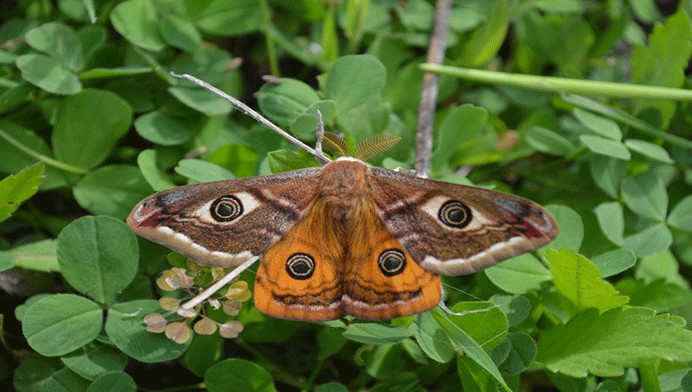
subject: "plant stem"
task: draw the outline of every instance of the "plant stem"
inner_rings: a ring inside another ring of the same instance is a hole
[[[38,152],[26,146],[1,129],[0,130],[0,137],[19,150],[32,157],[44,162],[48,165],[54,167],[63,171],[79,175],[84,175],[88,173],[88,171],[84,169],[59,161]]]
[[[645,365],[640,368],[640,375],[641,377],[643,390],[650,392],[661,392],[661,387],[658,378],[657,367],[654,363]]]
[[[534,75],[516,74],[501,72],[448,66],[432,64],[421,64],[420,68],[424,71],[457,77],[462,79],[491,84],[518,87],[547,92],[568,92],[577,94],[632,99],[636,98],[651,99],[660,99],[692,101],[692,90],[621,83],[607,82]]]
[[[321,372],[323,367],[325,363],[325,359],[323,359],[318,361],[308,379],[301,390],[301,392],[308,392],[314,389],[314,384],[317,378]]]
[[[433,129],[437,100],[439,89],[439,77],[434,73],[424,73],[423,86],[418,112],[418,123],[416,137],[416,161],[415,166],[417,174],[422,177],[428,177],[430,173],[431,164]],[[427,61],[434,64],[441,64],[444,59],[446,38],[448,27],[448,22],[451,6],[451,0],[437,0],[436,5],[436,13],[434,27],[427,56]]]

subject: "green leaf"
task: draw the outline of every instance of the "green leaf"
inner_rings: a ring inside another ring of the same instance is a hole
[[[507,333],[508,327],[508,322],[507,318],[500,308],[492,302],[477,301],[475,302],[460,302],[449,308],[453,313],[448,315],[449,319],[471,337],[476,342],[486,350],[490,350],[500,344],[504,339]]]
[[[390,380],[400,375],[399,371],[403,365],[402,354],[402,347],[398,344],[377,344],[368,354],[365,364],[365,371],[371,376],[376,379],[381,379]]]
[[[59,6],[61,12],[67,16],[72,20],[81,22],[96,21],[96,10],[95,12],[93,1],[88,0],[86,1],[65,1],[58,3],[58,8]]]
[[[434,21],[434,7],[429,3],[422,1],[413,1],[408,6],[398,11],[398,15],[401,19],[401,21],[408,29],[415,30],[422,30],[426,31],[430,30]]]
[[[325,82],[324,93],[326,98],[336,102],[337,116],[339,116],[347,111],[363,104],[380,93],[385,84],[386,78],[385,68],[377,58],[371,55],[348,55],[339,58],[330,69]]]
[[[578,313],[590,308],[595,308],[601,313],[628,303],[628,298],[619,294],[610,283],[601,279],[601,273],[596,266],[583,256],[565,249],[557,251],[551,249],[546,253],[555,286],[560,294],[569,300],[573,306],[573,311]]]
[[[584,225],[581,216],[576,212],[570,208],[565,206],[550,205],[546,207],[557,221],[560,231],[555,239],[550,243],[550,247],[557,249],[562,248],[577,251],[581,248],[584,236]]]
[[[632,8],[632,12],[636,15],[636,19],[641,21],[647,24],[651,24],[661,19],[662,16],[656,4],[653,0],[645,0],[643,1],[636,1],[631,3],[630,6]]]
[[[45,166],[44,162],[38,162],[24,169],[15,175],[11,175],[0,181],[0,222],[4,221],[12,215],[12,213],[18,209],[22,202],[30,198],[37,192],[39,187],[45,178],[44,174]]]
[[[618,141],[597,136],[591,135],[581,135],[579,139],[587,148],[596,154],[623,160],[628,160],[631,158],[631,154],[624,144]]]
[[[316,338],[319,348],[318,359],[323,360],[339,352],[344,347],[348,340],[341,333],[340,329],[329,327],[324,327],[317,330]]]
[[[659,279],[649,283],[643,281],[627,278],[617,282],[617,288],[624,294],[629,296],[631,305],[644,307],[653,309],[660,313],[666,313],[682,307],[692,302],[692,292],[688,289],[679,285],[667,282],[663,279]]]
[[[104,90],[86,89],[75,95],[64,99],[58,107],[55,124],[51,137],[54,152],[56,157],[62,161],[86,169],[91,169],[101,163],[108,157],[120,138],[126,134],[132,122],[132,110],[127,102],[114,93]]]
[[[439,171],[446,171],[450,160],[453,154],[459,149],[461,145],[475,139],[479,134],[488,121],[488,112],[483,108],[470,104],[465,104],[458,107],[453,107],[448,111],[446,116],[438,128],[436,142],[431,164],[434,170]]]
[[[479,67],[486,64],[489,60],[496,56],[504,41],[509,27],[509,11],[510,7],[507,0],[494,1],[494,7],[487,20],[472,32],[469,37],[465,39],[460,54],[454,62],[460,65],[470,67]]]
[[[132,44],[147,50],[158,51],[165,48],[165,44],[159,33],[158,19],[156,15],[156,10],[153,4],[150,0],[128,0],[119,3],[110,13],[111,23],[116,30]]]
[[[159,30],[163,39],[172,46],[191,52],[199,48],[202,43],[202,36],[192,23],[188,20],[172,14],[168,14],[161,17],[159,24]]]
[[[300,323],[291,324],[281,320],[270,318],[264,318],[256,308],[252,307],[247,311],[242,310],[238,320],[242,322],[248,321],[242,333],[243,340],[253,343],[283,343],[294,337],[300,328]],[[261,320],[263,322],[249,322]],[[338,325],[339,329],[345,325]],[[339,323],[337,320],[331,323]]]
[[[662,391],[670,392],[675,391],[689,391],[692,387],[692,370],[688,368],[684,368],[668,371],[659,371],[658,380],[660,383],[660,387]]]
[[[247,360],[233,358],[221,361],[207,370],[204,376],[204,382],[209,392],[224,392],[229,390],[229,386],[232,386],[233,391],[242,392],[276,392],[271,375],[263,368],[256,364]]]
[[[123,165],[103,166],[85,176],[73,188],[74,197],[83,208],[95,214],[107,215],[124,220],[136,203],[151,194],[151,189],[137,167]]]
[[[112,218],[103,216],[88,216],[76,220],[64,228],[58,237],[57,252],[61,273],[71,286],[91,297],[100,303],[110,303],[118,293],[130,284],[136,274],[139,255],[137,239],[133,232],[122,222]]]
[[[667,222],[671,226],[684,231],[692,232],[692,195],[689,195],[676,204],[673,208],[668,216]]]
[[[622,178],[624,178],[626,172],[625,167],[625,162],[618,159],[614,159],[602,156],[594,156],[590,162],[591,175],[600,189],[613,198],[618,198]]]
[[[235,0],[231,2],[219,1],[190,2],[185,4],[188,13],[194,20],[196,26],[201,30],[209,34],[222,36],[226,35],[235,36],[259,30],[262,26],[262,16],[261,7],[258,7],[256,0]]]
[[[283,78],[277,83],[265,83],[260,89],[257,94],[258,105],[263,115],[279,125],[286,126],[291,124],[308,111],[308,108],[320,101],[319,95],[308,85],[301,81],[293,79]],[[313,134],[316,128],[312,128]]]
[[[41,384],[53,374],[64,367],[57,358],[51,358],[42,356],[35,352],[31,352],[26,356],[15,370],[14,373],[13,386],[19,391],[38,391]]]
[[[371,344],[392,344],[397,343],[411,335],[410,331],[408,329],[396,327],[390,327],[385,325],[372,323],[358,323],[349,325],[343,333],[343,336],[350,340],[362,343]]]
[[[57,261],[56,240],[43,240],[15,247],[7,251],[0,251],[0,256],[8,257],[11,264],[18,267],[37,271],[48,272],[59,272],[59,266]]]
[[[13,87],[6,89],[0,93],[0,114],[7,114],[26,102],[29,98],[30,94],[33,92],[34,88],[30,83],[22,83]]]
[[[293,170],[302,169],[308,167],[315,167],[319,166],[314,157],[313,156],[303,152],[296,152],[288,150],[276,150],[268,153],[268,160],[270,169],[272,173],[280,173]]]
[[[170,87],[168,90],[171,95],[187,106],[199,112],[208,116],[226,115],[231,112],[232,106],[229,102],[207,90],[198,88],[176,87]]]
[[[45,391],[58,392],[82,392],[87,390],[89,384],[87,380],[84,379],[69,369],[62,369],[50,375],[41,385],[40,390],[41,392]]]
[[[558,156],[565,156],[577,148],[573,143],[556,132],[540,126],[531,126],[522,134],[524,139],[530,146],[539,151]]]
[[[64,66],[71,71],[79,71],[84,65],[84,60],[81,43],[79,37],[73,29],[64,24],[56,22],[50,22],[42,25],[31,30],[26,33],[25,38],[28,44],[36,50],[43,52],[47,55],[56,59]]]
[[[21,71],[21,75],[23,79],[50,93],[65,95],[70,95],[78,93],[83,88],[77,76],[62,65],[58,59],[40,54],[30,53],[21,56],[17,58],[16,63],[17,68]]]
[[[440,324],[456,347],[460,348],[466,355],[486,371],[507,391],[512,391],[505,382],[502,376],[490,357],[483,349],[480,345],[479,345],[467,334],[450,320],[440,307],[436,307],[430,311],[436,321]]]
[[[65,356],[61,357],[62,362],[70,369],[81,376],[89,380],[93,380],[106,373],[114,371],[122,371],[125,367],[127,363],[127,356],[113,347],[104,344],[96,343],[96,344],[83,347]]]
[[[322,27],[322,37],[321,41],[322,47],[322,58],[329,63],[333,63],[338,58],[339,52],[339,42],[337,30],[337,25],[335,19],[335,7],[327,7],[323,20]]]
[[[178,162],[178,166],[175,167],[175,172],[186,177],[198,182],[208,182],[233,179],[234,177],[233,173],[215,164],[209,162],[196,159],[184,159]]]
[[[464,32],[469,31],[477,27],[486,20],[494,8],[494,4],[486,2],[479,2],[477,3],[466,3],[460,6],[452,8],[450,12],[449,25],[451,30],[458,32]]]
[[[160,310],[158,301],[152,300],[137,300],[129,302],[114,304],[108,311],[105,329],[108,336],[116,347],[129,356],[139,361],[147,363],[163,362],[177,358],[182,355],[190,344],[190,341],[182,344],[178,344],[168,339],[162,334],[148,333],[142,320],[146,314]]]
[[[24,314],[22,321],[22,330],[30,346],[39,353],[46,356],[57,356],[66,354],[94,340],[101,330],[102,326],[102,309],[95,303],[85,298],[70,294],[57,294],[42,298],[28,308]]]
[[[689,58],[692,53],[692,32],[688,14],[681,8],[677,13],[669,17],[663,25],[656,23],[648,39],[648,46],[639,45],[634,48],[631,61],[632,67],[632,79],[639,84],[657,86],[682,87],[685,79],[685,69],[688,64]],[[635,112],[640,113],[647,110],[656,111],[659,123],[662,129],[668,128],[669,122],[675,112],[675,103],[671,101],[662,101],[642,100],[636,102]]]
[[[134,125],[137,133],[145,139],[157,144],[167,146],[182,144],[189,140],[190,134],[185,126],[173,118],[159,111],[153,111],[139,117],[135,120]]]
[[[315,388],[315,392],[349,392],[348,388],[344,385],[340,383],[334,382],[330,382],[323,384],[319,385]]]
[[[498,306],[505,314],[508,322],[508,326],[511,327],[518,325],[524,321],[529,315],[531,308],[531,304],[525,296],[519,295],[512,295],[496,294],[491,297],[490,301]]]
[[[229,170],[236,177],[240,178],[253,176],[257,174],[257,170],[259,163],[259,155],[256,149],[242,145],[236,144],[227,144],[213,152],[209,157],[209,161]]]
[[[540,30],[537,38],[541,44],[542,54],[548,58],[559,67],[558,73],[574,77],[578,77],[587,72],[587,68],[588,60],[592,50],[595,39],[595,34],[590,24],[584,18],[568,17],[561,17],[557,15],[549,15],[545,17],[545,26],[548,27]]]
[[[10,269],[14,267],[14,263],[12,257],[6,252],[0,252],[0,272],[2,272]]]
[[[516,332],[507,334],[507,339],[511,345],[511,350],[506,360],[502,363],[501,368],[505,374],[517,374],[523,372],[531,365],[535,358],[537,349],[536,344],[529,334],[521,332]]]
[[[628,269],[634,266],[637,260],[635,256],[631,251],[624,249],[617,249],[594,257],[590,260],[598,267],[601,272],[601,277],[606,278],[615,275]]]
[[[137,390],[137,386],[134,380],[128,374],[121,371],[111,372],[103,374],[94,380],[92,384],[88,386],[87,392],[98,392],[102,391],[115,392],[133,392]]]
[[[543,332],[538,342],[538,354],[536,360],[553,372],[557,372],[574,377],[585,377],[590,374],[603,377],[616,377],[622,375],[627,367],[639,367],[661,360],[684,362],[692,360],[692,332],[683,328],[684,320],[676,316],[664,315],[656,315],[654,310],[636,307],[621,307],[612,309],[600,315],[595,309],[588,310],[576,316],[566,324]]]
[[[573,113],[579,122],[591,131],[596,134],[612,140],[620,141],[622,138],[622,133],[617,123],[610,119],[579,108],[575,108]]]
[[[408,339],[401,342],[402,347],[406,354],[412,358],[417,364],[426,365],[430,364],[429,358],[426,354],[421,348],[419,344],[413,339]],[[413,321],[408,327],[414,327]],[[429,314],[429,312],[425,312],[421,314]],[[439,324],[438,327],[439,330]]]
[[[456,352],[455,347],[449,339],[444,331],[429,312],[425,312],[416,316],[410,327],[417,342],[420,347],[427,356],[437,362],[441,363],[445,363],[452,359]]]
[[[499,387],[494,378],[478,364],[469,357],[461,355],[457,357],[457,370],[463,391],[474,392],[497,392]]]
[[[322,115],[323,123],[330,123],[333,119],[336,109],[336,105],[334,101],[328,100],[320,100],[309,106],[304,113],[295,119],[290,125],[290,129],[296,137],[306,140],[312,140],[316,138],[317,122],[317,110]]]
[[[585,6],[582,1],[576,0],[536,0],[533,2],[533,6],[547,13],[580,13],[584,10]]]
[[[32,165],[41,160],[41,157],[53,158],[53,153],[44,140],[34,132],[28,129],[0,119],[0,156],[12,156],[12,159],[0,159],[0,172],[9,173],[13,173],[18,172],[28,166]],[[51,166],[46,166],[45,171],[46,177],[40,188],[44,190],[66,186],[66,181],[62,172],[56,168]]]
[[[668,282],[676,284],[683,288],[687,288],[689,284],[686,278],[679,273],[680,263],[671,250],[667,248],[659,253],[644,257],[640,261],[635,272],[635,277],[649,283],[659,279],[664,279]]]
[[[643,140],[633,139],[629,139],[625,141],[625,146],[631,150],[631,151],[636,152],[653,160],[656,161],[669,164],[673,164],[674,162],[671,158],[667,151],[662,147],[656,144],[648,142]]]
[[[160,191],[172,188],[176,186],[157,166],[157,151],[152,149],[147,149],[140,152],[137,158],[137,163],[142,175],[146,180],[148,184],[152,187],[154,191]]]
[[[657,224],[625,238],[624,247],[625,248],[631,251],[638,257],[643,257],[653,255],[663,251],[672,245],[673,241],[672,233],[663,223]]]
[[[653,171],[647,171],[632,177],[625,178],[622,183],[622,195],[625,202],[630,209],[637,214],[643,217],[659,221],[664,220],[667,214],[668,202],[668,196],[663,181]]]
[[[51,296],[51,294],[37,294],[30,297],[22,304],[15,308],[15,316],[19,321],[23,321],[27,309],[40,300],[46,297]]]
[[[537,258],[530,254],[525,254],[510,259],[489,268],[485,270],[486,275],[496,286],[507,292],[514,294],[521,294],[540,289],[542,283],[552,280],[550,272]]]
[[[615,244],[621,246],[624,244],[624,217],[622,205],[618,202],[608,202],[598,205],[594,210],[601,230],[608,239]]]
[[[179,361],[185,367],[199,377],[203,376],[207,369],[219,361],[223,356],[223,350],[225,339],[218,334],[210,335],[203,335],[195,334],[189,347]]]
[[[345,131],[356,140],[362,140],[380,133],[387,133],[395,137],[397,133],[401,133],[403,124],[399,124],[400,120],[393,115],[392,109],[389,105],[385,104],[379,96],[376,96],[359,106],[352,109],[340,116],[336,119],[336,127],[341,130]],[[389,132],[390,126],[392,127],[392,132]]]

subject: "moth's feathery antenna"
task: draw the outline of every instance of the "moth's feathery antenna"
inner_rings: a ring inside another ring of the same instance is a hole
[[[303,143],[293,136],[283,130],[242,102],[213,86],[195,77],[188,74],[177,74],[170,71],[170,75],[174,77],[188,80],[203,88],[228,101],[233,106],[246,115],[252,118],[304,150],[313,155],[320,164],[325,165],[331,161],[321,153]]]

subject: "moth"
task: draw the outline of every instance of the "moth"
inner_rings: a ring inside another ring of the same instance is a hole
[[[532,201],[496,191],[426,179],[369,165],[355,158],[342,157],[319,168],[307,168],[279,174],[183,186],[156,193],[140,202],[127,219],[127,223],[140,236],[166,246],[202,264],[220,267],[236,267],[251,257],[261,255],[254,286],[254,305],[264,314],[278,318],[309,321],[326,321],[349,315],[364,319],[381,320],[424,312],[440,303],[442,291],[440,275],[462,275],[471,274],[513,256],[534,250],[549,243],[558,234],[558,226],[548,211]]]

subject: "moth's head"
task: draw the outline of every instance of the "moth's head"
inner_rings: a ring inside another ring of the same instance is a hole
[[[137,233],[141,235],[142,232],[156,228],[161,221],[162,217],[178,211],[185,206],[186,197],[190,193],[186,190],[182,189],[171,189],[171,190],[160,192],[144,199],[135,206],[127,218],[127,224]]]
[[[159,221],[156,219],[162,210],[162,207],[156,205],[156,198],[150,197],[143,200],[133,208],[126,221],[129,226],[135,230],[140,227],[155,227]]]

